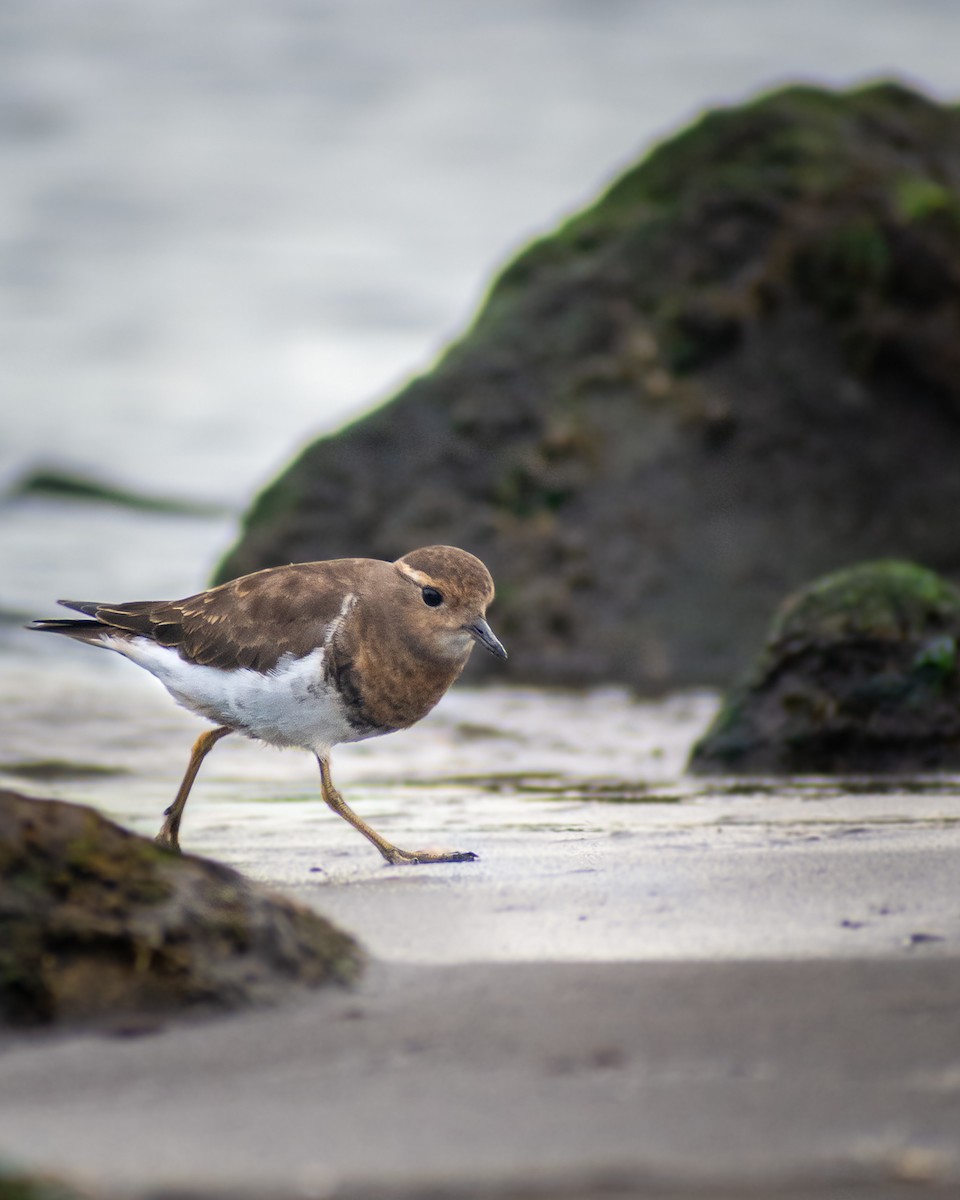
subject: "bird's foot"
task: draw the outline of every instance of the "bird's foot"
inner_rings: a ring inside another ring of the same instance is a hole
[[[476,861],[479,855],[469,851],[432,850],[405,851],[392,846],[389,851],[383,850],[384,858],[392,865],[435,863],[454,863]]]

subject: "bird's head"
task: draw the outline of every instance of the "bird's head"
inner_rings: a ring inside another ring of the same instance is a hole
[[[451,546],[430,546],[415,550],[396,560],[393,565],[410,589],[404,596],[405,607],[410,613],[419,634],[444,657],[465,659],[475,641],[500,659],[506,659],[508,654],[486,621],[486,611],[494,596],[494,584],[489,572],[480,560],[466,551]]]

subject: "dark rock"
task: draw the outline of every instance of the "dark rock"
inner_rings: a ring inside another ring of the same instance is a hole
[[[350,982],[359,972],[363,957],[356,943],[321,917],[280,897],[271,895],[225,866],[190,856],[179,856],[121,828],[87,807],[0,791],[0,1022],[16,1025],[119,1020],[140,1014],[158,1014],[199,1008],[228,1009],[276,999],[296,984],[315,986],[329,982]]]
[[[727,681],[761,636],[767,615],[785,592],[846,562],[909,556],[960,579],[960,470],[960,112],[891,83],[843,93],[796,86],[733,110],[712,112],[624,174],[596,204],[526,250],[498,278],[473,328],[427,373],[385,406],[336,435],[315,442],[254,502],[240,542],[221,565],[219,580],[289,560],[359,555],[391,558],[422,543],[458,543],[487,561],[498,583],[495,626],[510,650],[513,678],[544,682],[622,680],[646,690]]]
[[[863,564],[827,576],[787,599],[775,618],[765,646],[745,678],[732,689],[710,730],[694,749],[689,769],[700,774],[795,774],[919,772],[960,768],[960,592],[930,571],[901,561]]]

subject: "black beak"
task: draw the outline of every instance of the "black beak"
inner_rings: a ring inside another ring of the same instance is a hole
[[[471,624],[464,626],[465,631],[487,650],[501,659],[507,659],[508,655],[505,649],[494,633],[485,619],[481,618]]]

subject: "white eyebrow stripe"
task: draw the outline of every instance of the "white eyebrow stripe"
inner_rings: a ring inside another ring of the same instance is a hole
[[[423,572],[415,570],[407,564],[403,563],[396,563],[398,570],[406,577],[420,586],[434,586],[434,581],[430,576]]]

